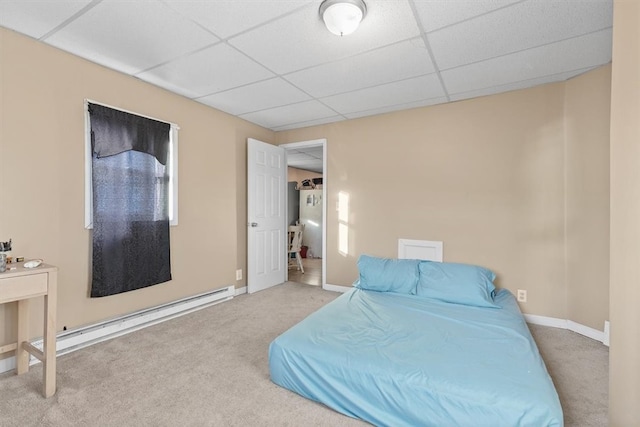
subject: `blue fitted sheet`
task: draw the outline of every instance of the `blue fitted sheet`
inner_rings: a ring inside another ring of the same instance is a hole
[[[558,396],[534,341],[512,294],[506,290],[499,290],[494,301],[501,309],[466,306],[395,293],[370,291],[354,288],[309,316],[274,340],[269,347],[269,364],[272,381],[305,397],[324,404],[338,412],[382,426],[492,426],[563,426],[563,415]]]

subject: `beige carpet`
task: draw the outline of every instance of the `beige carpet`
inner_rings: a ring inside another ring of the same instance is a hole
[[[366,424],[342,415],[274,385],[269,379],[267,352],[271,340],[310,313],[340,295],[315,287],[290,282],[252,295],[243,295],[221,304],[63,356],[58,359],[58,392],[47,401],[40,395],[42,370],[39,364],[21,377],[8,373],[0,375],[0,426],[7,426],[353,426]],[[558,390],[565,414],[566,426],[605,426],[607,418],[607,348],[599,343],[569,331],[535,326],[532,330]]]
[[[563,409],[565,421],[565,426],[586,427],[603,427],[608,425],[608,389],[609,353],[608,348],[601,343],[571,331],[535,325],[528,325],[530,329],[556,387]]]

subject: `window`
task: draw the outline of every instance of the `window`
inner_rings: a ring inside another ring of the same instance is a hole
[[[177,182],[175,174],[177,127],[166,122],[138,115],[92,102],[86,102],[87,138],[87,178],[85,183],[88,209],[86,225],[91,226],[92,260],[91,297],[102,297],[130,291],[166,282],[171,280],[170,241],[170,222],[176,222]]]
[[[176,124],[170,123],[170,137],[167,163],[169,188],[168,204],[170,224],[172,226],[178,225],[178,134],[179,128]],[[91,127],[89,111],[88,107],[90,103],[110,107],[93,101],[85,100],[85,229],[93,229],[93,200],[92,177],[92,164],[93,150],[91,140]]]

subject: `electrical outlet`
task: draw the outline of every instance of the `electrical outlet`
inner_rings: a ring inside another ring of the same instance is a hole
[[[236,269],[236,280],[242,280],[242,269],[238,269],[237,271]]]
[[[518,289],[517,292],[517,301],[520,302],[527,302],[527,291]]]

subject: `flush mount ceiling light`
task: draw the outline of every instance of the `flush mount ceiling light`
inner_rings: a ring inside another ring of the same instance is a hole
[[[347,35],[353,33],[358,27],[366,13],[366,4],[361,0],[324,0],[320,6],[319,12],[328,30],[332,33],[341,36]]]

